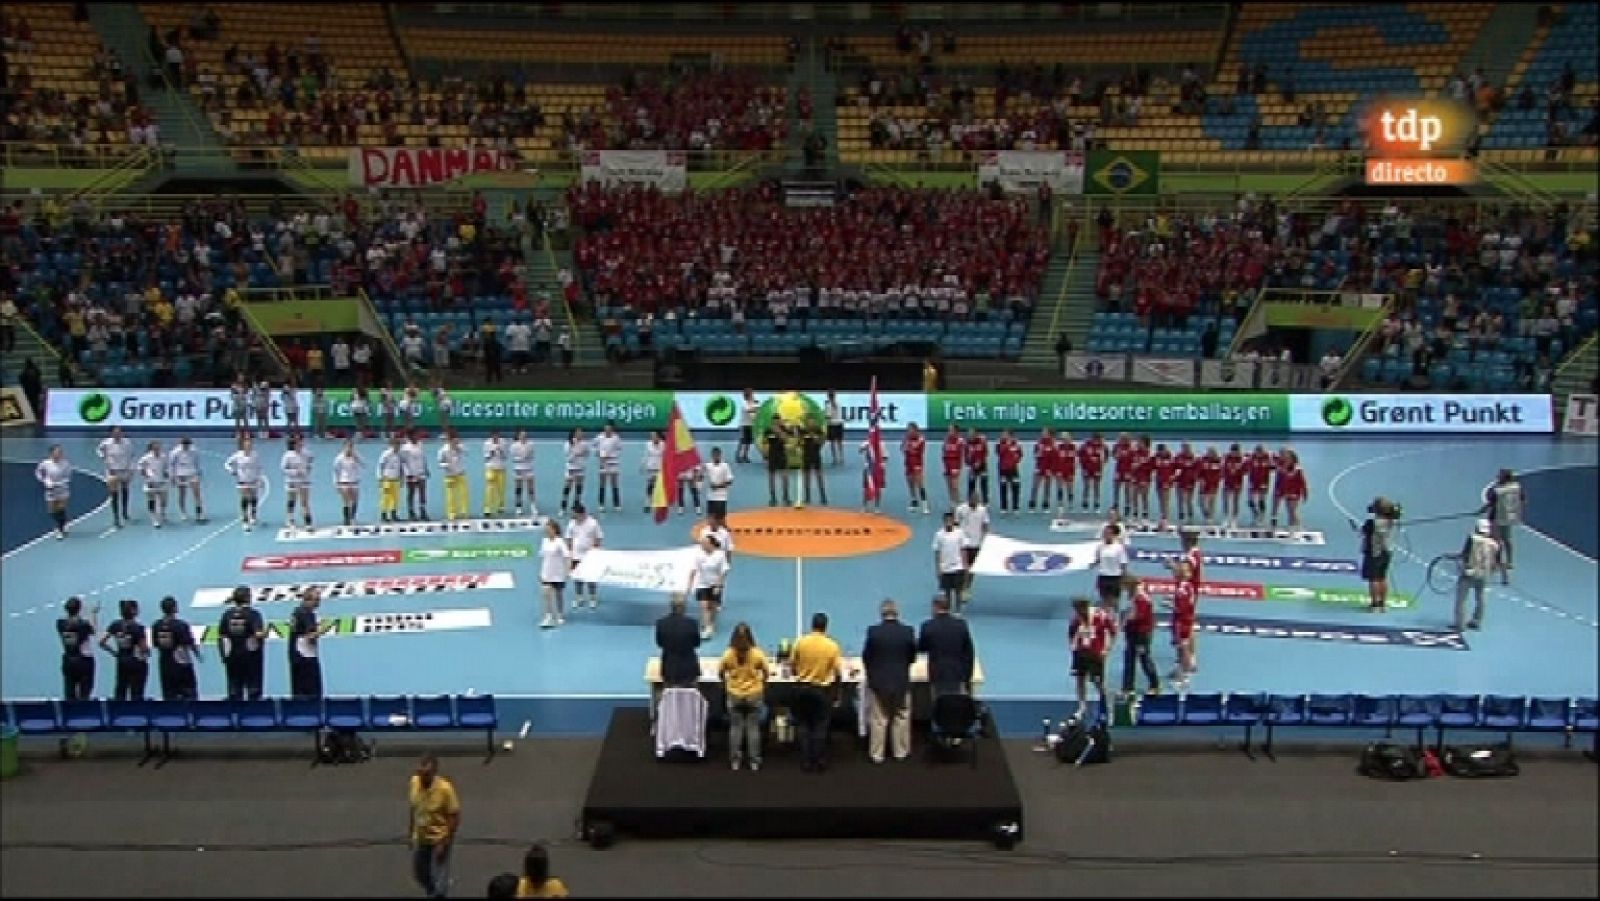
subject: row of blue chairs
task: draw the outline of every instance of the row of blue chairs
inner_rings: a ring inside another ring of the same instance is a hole
[[[141,766],[156,755],[151,737],[160,734],[162,762],[171,757],[172,733],[309,732],[319,741],[321,730],[393,732],[408,731],[484,731],[488,757],[495,754],[494,734],[500,721],[493,695],[441,695],[437,696],[389,696],[236,700],[148,701],[55,700],[20,701],[0,703],[0,723],[11,725],[24,736],[136,731],[143,733],[145,753]]]
[[[1135,725],[1153,727],[1236,725],[1245,729],[1244,751],[1250,754],[1253,731],[1259,725],[1266,730],[1265,752],[1271,757],[1274,729],[1281,727],[1304,727],[1384,729],[1387,735],[1395,729],[1416,729],[1419,750],[1425,743],[1424,734],[1427,729],[1437,729],[1436,747],[1442,747],[1446,729],[1469,729],[1503,731],[1509,736],[1518,732],[1543,732],[1570,736],[1575,733],[1596,733],[1600,726],[1595,698],[1537,698],[1491,695],[1403,695],[1230,693],[1216,694],[1163,695],[1145,698],[1138,706]]]

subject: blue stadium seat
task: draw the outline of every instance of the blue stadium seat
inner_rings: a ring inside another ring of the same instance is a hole
[[[1267,695],[1259,693],[1233,693],[1228,696],[1226,704],[1222,712],[1222,720],[1225,725],[1244,726],[1245,734],[1241,748],[1247,755],[1251,754],[1253,729],[1265,719],[1267,708]]]
[[[1395,723],[1397,713],[1395,697],[1389,696],[1375,696],[1359,695],[1355,697],[1351,719],[1352,725],[1372,728],[1383,727],[1387,734]]]
[[[271,699],[246,700],[234,702],[234,712],[237,728],[243,731],[270,731],[280,728],[281,722],[278,715],[276,702]]]
[[[190,708],[193,729],[197,731],[233,731],[236,727],[236,711],[235,702],[224,700],[202,700],[193,702]]]
[[[60,709],[60,722],[63,730],[73,732],[93,732],[102,731],[108,726],[104,704],[98,700],[62,701]]]
[[[384,731],[402,730],[412,728],[411,720],[410,699],[404,696],[392,697],[369,696],[368,703],[367,728]]]
[[[1141,726],[1168,726],[1177,725],[1181,720],[1180,698],[1175,693],[1142,698],[1137,708],[1136,725]]]
[[[442,695],[430,697],[417,696],[412,699],[412,720],[416,728],[427,730],[442,730],[454,728],[454,720],[450,696]]]
[[[1267,735],[1264,750],[1270,759],[1273,755],[1272,749],[1275,729],[1281,726],[1299,726],[1308,723],[1308,698],[1303,695],[1271,695],[1267,701],[1267,711],[1264,719]]]
[[[1313,694],[1308,699],[1306,705],[1306,721],[1309,725],[1325,727],[1340,727],[1354,725],[1355,696],[1346,694],[1329,695],[1325,694]]]
[[[1223,722],[1223,696],[1218,694],[1185,695],[1180,707],[1183,726],[1215,725]]]
[[[23,735],[40,735],[54,733],[60,731],[59,711],[53,701],[28,701],[14,703],[13,708],[14,725]]]
[[[151,732],[155,718],[167,704],[163,702],[141,701],[116,701],[108,702],[107,717],[110,727],[117,730],[136,731],[141,732],[145,753],[138,764],[143,767],[156,754],[151,739]]]
[[[1479,727],[1482,723],[1483,709],[1483,701],[1481,696],[1451,695],[1442,695],[1438,697],[1437,739],[1436,746],[1442,748],[1444,732],[1448,729],[1470,729]]]

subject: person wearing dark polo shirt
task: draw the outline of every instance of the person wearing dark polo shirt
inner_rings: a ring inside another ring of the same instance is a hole
[[[314,699],[324,696],[319,654],[319,640],[336,625],[336,621],[319,622],[316,612],[320,604],[320,590],[314,586],[305,591],[300,605],[296,608],[291,617],[288,653],[292,697]]]
[[[778,506],[779,483],[781,483],[784,506],[791,504],[791,492],[787,475],[788,463],[786,445],[779,428],[768,428],[763,437],[763,443],[768,474],[769,494],[769,506]]]
[[[968,623],[951,614],[951,601],[947,594],[933,596],[932,604],[933,616],[922,624],[918,638],[918,652],[927,655],[927,674],[931,695],[935,697],[941,694],[970,694],[975,662],[975,651]]]
[[[96,631],[95,620],[100,607],[95,607],[86,619],[82,614],[82,600],[72,596],[63,605],[66,616],[56,620],[56,632],[62,645],[63,699],[68,700],[88,700],[94,694],[95,662],[91,643]]]
[[[835,691],[842,670],[842,658],[839,645],[827,635],[829,619],[825,613],[819,612],[812,616],[810,633],[797,639],[790,653],[790,660],[798,690],[793,707],[798,728],[803,772],[821,772],[827,769],[827,745]]]
[[[144,701],[148,675],[149,642],[145,628],[137,619],[139,608],[136,600],[126,599],[119,602],[119,619],[109,625],[100,642],[101,647],[110,651],[116,661],[114,701]]]
[[[224,663],[227,681],[227,695],[229,700],[258,699],[262,697],[264,672],[264,644],[267,636],[265,624],[260,612],[251,607],[251,592],[247,586],[238,586],[232,596],[233,606],[223,613],[219,625],[219,651]]]
[[[803,464],[803,499],[808,505],[812,500],[812,482],[816,482],[818,502],[824,506],[828,503],[827,499],[825,479],[822,466],[823,449],[826,439],[820,428],[814,424],[808,426],[800,436]]]
[[[192,700],[198,697],[197,678],[195,664],[200,655],[191,627],[183,620],[177,617],[177,601],[169,595],[161,601],[160,607],[163,617],[151,626],[151,643],[158,655],[158,672],[163,700]]]

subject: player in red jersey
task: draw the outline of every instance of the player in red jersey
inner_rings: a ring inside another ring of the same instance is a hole
[[[1086,510],[1090,509],[1091,493],[1093,497],[1093,508],[1096,513],[1100,510],[1103,497],[1102,489],[1104,464],[1106,459],[1106,445],[1101,433],[1096,432],[1079,447],[1078,458],[1079,466],[1083,474],[1083,496],[1082,509]]]
[[[962,471],[965,442],[957,426],[951,424],[948,430],[941,449],[943,472],[947,487],[950,510],[961,504],[961,496],[959,492],[959,479]]]
[[[1298,456],[1294,451],[1286,448],[1283,452],[1285,468],[1281,468],[1275,482],[1274,501],[1275,513],[1277,503],[1281,499],[1287,509],[1289,529],[1298,533],[1301,529],[1300,509],[1308,498],[1308,488],[1305,475],[1299,464]],[[1272,522],[1276,526],[1276,516]]]
[[[1278,524],[1280,507],[1285,499],[1285,481],[1293,467],[1297,465],[1297,458],[1291,448],[1286,445],[1274,458],[1275,469],[1273,483],[1271,517],[1270,524],[1275,528]],[[1300,496],[1304,497],[1303,489]]]
[[[989,451],[987,439],[976,429],[969,429],[965,444],[964,457],[968,473],[967,486],[967,494],[969,498],[976,493],[985,505],[989,502],[989,481],[988,477]]]
[[[1252,513],[1252,525],[1258,525],[1266,510],[1266,499],[1275,465],[1274,457],[1263,445],[1258,443],[1247,460],[1247,472],[1249,488],[1249,506]]]
[[[1186,683],[1189,677],[1197,671],[1194,636],[1197,617],[1196,601],[1197,593],[1189,571],[1188,560],[1178,562],[1178,582],[1174,589],[1172,604],[1172,636],[1177,655],[1177,665],[1169,677],[1175,683]]]
[[[1176,459],[1165,443],[1159,443],[1147,463],[1154,475],[1156,497],[1159,511],[1158,530],[1166,531],[1170,520],[1172,490],[1176,474]]]
[[[1197,461],[1196,472],[1199,485],[1200,503],[1200,512],[1206,524],[1215,525],[1217,521],[1217,504],[1218,492],[1224,476],[1224,462],[1214,445],[1208,448],[1204,456]]]
[[[1160,682],[1152,655],[1153,638],[1156,626],[1155,607],[1141,579],[1131,573],[1124,575],[1123,586],[1130,599],[1130,605],[1124,615],[1121,625],[1125,649],[1122,674],[1122,695],[1124,699],[1132,698],[1135,691],[1135,667],[1142,668],[1148,683],[1147,696],[1160,695]]]
[[[1110,451],[1114,469],[1112,506],[1120,508],[1124,518],[1130,517],[1135,509],[1132,497],[1135,480],[1135,468],[1133,461],[1135,446],[1132,437],[1126,433],[1121,433]]]
[[[1110,710],[1104,682],[1105,660],[1110,651],[1117,629],[1115,613],[1103,605],[1091,607],[1090,599],[1079,597],[1072,600],[1074,615],[1069,626],[1069,642],[1072,652],[1072,671],[1076,681],[1078,699],[1077,716],[1081,722],[1087,711],[1087,683],[1093,682],[1098,692],[1102,713],[1109,715]]]
[[[1136,520],[1148,523],[1151,511],[1150,496],[1154,471],[1151,465],[1152,454],[1151,441],[1147,434],[1139,438],[1131,453],[1130,458],[1135,515]]]
[[[1070,433],[1063,432],[1057,442],[1053,465],[1053,470],[1057,487],[1057,515],[1063,517],[1067,516],[1074,501],[1076,471],[1078,464],[1078,449]],[[1049,502],[1047,497],[1046,508],[1048,509]],[[1084,505],[1087,507],[1087,496]]]
[[[1177,517],[1180,522],[1193,522],[1195,518],[1194,494],[1198,475],[1198,460],[1189,442],[1183,442],[1178,453],[1174,455]]]
[[[1028,508],[1029,513],[1037,512],[1041,490],[1044,496],[1044,509],[1048,511],[1051,504],[1051,498],[1056,480],[1057,464],[1056,460],[1057,442],[1050,428],[1045,427],[1035,442],[1033,450],[1035,469]]]
[[[1024,449],[1009,429],[1003,430],[1002,435],[996,446],[996,454],[999,479],[1000,505],[1002,514],[1016,515],[1020,508],[1020,491],[1021,485],[1020,468],[1024,453]]]
[[[1224,498],[1223,496],[1223,515],[1226,528],[1236,528],[1239,515],[1239,503],[1247,468],[1247,462],[1239,443],[1232,443],[1222,462]]]
[[[921,512],[925,514],[929,512],[924,475],[924,462],[926,447],[926,440],[915,423],[910,423],[901,442],[901,449],[904,460],[905,475],[910,498],[909,511],[916,512],[920,500]]]

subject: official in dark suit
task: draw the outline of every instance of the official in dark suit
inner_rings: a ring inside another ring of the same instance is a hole
[[[698,648],[701,642],[699,628],[695,621],[685,614],[685,600],[675,595],[671,601],[669,613],[657,620],[655,627],[656,642],[660,651],[660,672],[664,687],[696,687],[700,674]]]
[[[975,662],[975,652],[968,624],[963,620],[951,615],[949,598],[937,594],[933,599],[933,616],[922,624],[916,648],[927,656],[928,677],[931,695],[970,693]]]
[[[900,622],[896,605],[892,600],[884,600],[881,606],[881,622],[868,628],[863,653],[869,708],[869,755],[874,763],[883,764],[885,757],[885,738],[889,739],[890,751],[896,760],[902,760],[910,753],[910,671],[918,653],[916,635],[912,628]]]

